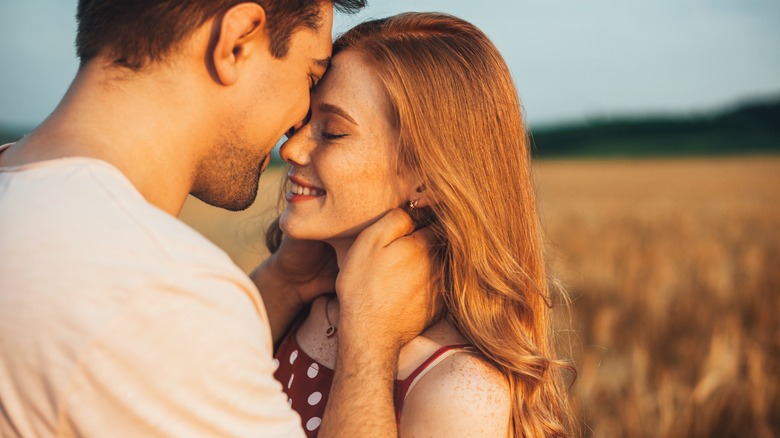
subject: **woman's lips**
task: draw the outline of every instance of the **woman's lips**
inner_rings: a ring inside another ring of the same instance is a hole
[[[291,202],[311,199],[323,196],[325,193],[324,189],[311,185],[305,182],[301,179],[293,176],[288,176],[292,184],[289,191],[286,196],[286,199]]]
[[[292,183],[291,187],[290,192],[296,195],[311,196],[320,196],[325,194],[324,190],[322,190],[297,184],[298,183]]]

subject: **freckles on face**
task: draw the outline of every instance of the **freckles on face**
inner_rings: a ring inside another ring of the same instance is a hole
[[[403,204],[408,196],[408,182],[397,171],[396,159],[398,140],[397,130],[389,117],[389,103],[381,83],[377,80],[370,67],[355,53],[346,50],[335,57],[330,69],[312,97],[312,114],[308,125],[283,146],[282,155],[292,166],[291,181],[312,187],[318,196],[295,196],[303,191],[302,186],[293,185],[293,193],[288,195],[288,207],[282,218],[284,231],[298,238],[325,240],[353,237],[388,211]]]

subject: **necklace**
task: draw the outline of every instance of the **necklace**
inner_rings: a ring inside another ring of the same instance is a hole
[[[332,298],[329,297],[326,302],[325,313],[326,320],[328,324],[325,334],[327,338],[330,338],[336,333],[337,329],[336,325],[335,325],[330,321],[329,314],[329,309],[330,303]]]

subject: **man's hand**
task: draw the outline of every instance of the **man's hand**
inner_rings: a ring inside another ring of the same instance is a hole
[[[403,345],[420,333],[433,317],[433,301],[430,285],[429,231],[421,230],[414,232],[414,225],[410,217],[400,209],[395,209],[360,234],[343,261],[336,287],[340,305],[337,365],[330,396],[319,435],[324,438],[347,436],[398,437],[393,398],[393,383],[396,375],[398,352]]]
[[[274,343],[279,341],[303,307],[320,295],[334,291],[338,268],[335,253],[331,246],[323,242],[298,240],[284,237],[278,250],[262,263],[250,276],[258,288],[262,297],[269,317]]]
[[[414,232],[414,224],[408,215],[400,209],[394,209],[360,234],[342,262],[342,270],[338,277],[336,286],[341,308],[339,332],[348,336],[352,333],[357,336],[386,348],[397,350],[421,332],[434,316],[433,300],[429,286],[431,282],[429,246],[429,232],[425,229]]]
[[[300,301],[306,304],[311,302],[320,295],[334,292],[336,280],[339,271],[335,252],[331,246],[323,242],[307,240],[298,240],[285,236],[277,252],[269,257],[274,268],[291,287]]]

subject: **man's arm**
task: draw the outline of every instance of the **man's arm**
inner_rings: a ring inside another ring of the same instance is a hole
[[[62,370],[69,373],[58,399],[59,422],[55,436],[114,436],[118,433],[125,436],[240,437],[259,436],[304,437],[298,415],[290,408],[278,382],[272,376],[275,368],[265,321],[258,314],[259,300],[253,287],[237,270],[230,272],[182,272],[178,279],[159,283],[154,293],[129,294],[121,307],[90,340],[78,349],[78,366]]]
[[[428,232],[422,230],[412,233],[414,225],[409,216],[397,208],[360,234],[346,258],[337,281],[337,291],[340,301],[339,346],[335,376],[319,437],[351,436],[396,437],[397,433],[393,399],[393,387],[400,348],[422,331],[434,314],[432,295],[428,289],[430,278],[430,266]]]

